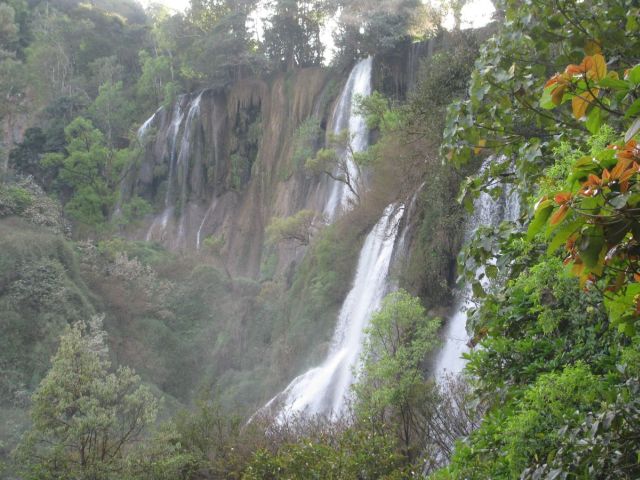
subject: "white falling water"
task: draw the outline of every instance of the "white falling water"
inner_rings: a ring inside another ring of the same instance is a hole
[[[183,132],[177,160],[178,167],[182,168],[181,183],[181,196],[182,206],[186,205],[187,197],[187,188],[189,168],[189,156],[191,152],[192,138],[192,127],[194,118],[200,114],[200,103],[204,91],[202,91],[191,104],[187,116]],[[181,215],[178,231],[178,243],[183,242],[186,233],[185,220],[185,214]]]
[[[458,375],[464,368],[467,361],[461,356],[469,351],[468,343],[469,337],[466,327],[467,319],[467,311],[475,305],[472,299],[471,285],[466,284],[461,291],[455,306],[454,313],[448,320],[444,333],[444,345],[436,357],[433,371],[436,378],[441,379],[448,375]],[[505,220],[515,221],[519,212],[519,208],[517,196],[507,188],[500,199],[495,200],[486,193],[482,193],[476,200],[474,204],[474,212],[466,227],[465,238],[465,243],[469,241],[478,227],[483,226],[496,226]],[[483,269],[479,268],[476,272],[476,278],[482,273]],[[486,288],[488,281],[484,276],[482,283]],[[484,169],[491,160],[490,158],[483,166]]]
[[[191,150],[193,125],[194,119],[200,114],[200,103],[203,91],[190,103],[185,119],[185,113],[182,107],[183,97],[178,98],[175,105],[167,135],[169,158],[169,170],[165,195],[163,212],[154,219],[147,232],[145,239],[149,241],[163,235],[166,230],[170,219],[175,209],[176,177],[180,183],[180,194],[183,205],[186,199],[188,171],[188,161]],[[182,215],[178,230],[178,242],[182,241],[185,233],[184,217]],[[143,135],[153,122],[154,114],[139,130]]]
[[[207,210],[201,222],[197,231],[196,240],[196,248],[198,251],[201,247],[201,243],[202,237],[201,239],[202,232],[211,213],[215,211],[219,199],[215,196],[210,206]]]
[[[278,418],[282,419],[289,415],[298,413],[307,415],[322,414],[339,415],[343,410],[349,394],[351,385],[355,382],[364,338],[364,330],[368,325],[371,316],[379,307],[387,289],[387,279],[395,242],[398,232],[398,225],[405,207],[392,204],[385,209],[384,213],[367,237],[360,253],[355,277],[352,288],[343,303],[327,357],[321,365],[310,370],[294,379],[283,392],[272,399],[265,407],[267,409],[277,402],[282,402],[282,408]]]
[[[138,139],[142,139],[146,134],[148,130],[153,123],[157,114],[161,111],[163,107],[160,107],[143,123],[139,129],[138,128],[137,135]]]
[[[352,70],[339,99],[332,122],[332,133],[338,134],[348,129],[351,141],[351,147],[355,153],[367,149],[369,132],[366,125],[366,120],[363,116],[356,113],[356,96],[369,96],[371,92],[371,75],[373,59],[369,57],[358,62]],[[340,210],[345,210],[354,198],[354,194],[343,182],[333,181],[324,212],[325,217],[330,220],[334,219]],[[344,161],[353,187],[357,185],[359,177],[359,171],[349,151],[345,150],[339,153]]]
[[[169,173],[164,203],[165,208],[161,215],[155,218],[149,228],[146,235],[145,240],[150,241],[157,230],[164,232],[168,223],[168,221],[173,211],[173,207],[171,201],[171,195],[175,165],[177,138],[184,115],[182,108],[182,99],[181,97],[176,101],[168,133],[169,153]],[[141,126],[142,135],[145,131]]]

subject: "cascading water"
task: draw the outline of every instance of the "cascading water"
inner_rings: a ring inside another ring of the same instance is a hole
[[[469,351],[468,343],[469,337],[466,327],[468,310],[473,307],[471,286],[467,284],[463,288],[454,309],[454,313],[448,320],[444,333],[444,345],[435,358],[433,370],[435,378],[441,379],[448,375],[457,375],[463,370],[466,362],[462,355]],[[484,192],[477,198],[474,204],[474,212],[467,224],[465,234],[465,243],[469,241],[478,227],[483,226],[497,226],[504,220],[515,221],[519,213],[519,207],[516,194],[506,188],[501,197],[496,200]],[[482,273],[482,267],[476,273],[476,277]],[[483,166],[483,170],[491,160],[490,159]]]
[[[192,127],[194,118],[200,114],[200,104],[202,96],[204,92],[201,92],[192,103],[188,112],[182,137],[177,160],[177,165],[180,169],[181,186],[180,199],[182,205],[186,205],[187,201],[187,186],[189,170],[189,156],[191,152],[192,138]],[[181,215],[178,230],[178,244],[184,243],[185,231],[185,215]]]
[[[191,152],[194,119],[200,114],[200,103],[203,93],[202,91],[190,104],[186,116],[183,108],[184,96],[179,97],[174,108],[167,136],[169,169],[164,202],[164,211],[154,219],[147,232],[145,239],[149,241],[158,237],[162,237],[175,210],[176,193],[179,193],[182,205],[186,203],[189,162],[189,156]],[[180,223],[178,227],[178,244],[184,240],[184,216],[181,216]],[[139,132],[145,133],[149,125],[153,122],[154,115],[140,128]]]
[[[367,237],[360,253],[354,283],[341,308],[329,351],[325,360],[321,365],[310,370],[294,379],[284,391],[266,404],[265,409],[281,402],[280,419],[292,414],[300,413],[306,415],[323,414],[338,415],[343,411],[351,386],[357,378],[357,370],[364,338],[364,332],[374,311],[378,309],[388,288],[387,279],[399,223],[405,207],[393,204],[385,209],[384,213]]]
[[[138,139],[142,140],[146,134],[146,133],[155,120],[156,116],[163,108],[164,107],[160,107],[143,123],[139,129],[138,128],[137,135]]]
[[[369,96],[371,92],[371,75],[373,60],[371,56],[360,61],[354,66],[342,91],[332,121],[332,133],[337,135],[345,130],[349,131],[352,152],[361,152],[367,148],[369,134],[364,117],[356,113],[356,100],[358,96]],[[325,205],[324,214],[329,221],[333,220],[340,211],[345,209],[354,198],[354,194],[344,182],[332,181],[329,197]],[[339,153],[340,159],[345,165],[351,185],[355,188],[359,180],[359,170],[354,162],[350,151],[347,149]]]

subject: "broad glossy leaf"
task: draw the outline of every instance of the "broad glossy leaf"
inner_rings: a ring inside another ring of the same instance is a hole
[[[632,222],[624,219],[619,221],[608,224],[604,227],[604,233],[606,241],[609,245],[613,245],[617,244],[622,241],[631,228]]]
[[[594,107],[591,111],[587,117],[586,126],[590,133],[594,134],[598,133],[603,122],[602,114],[602,110],[598,107]]]
[[[629,89],[629,83],[623,80],[613,78],[609,77],[605,77],[598,82],[599,87],[609,88],[617,90],[625,90],[625,91]]]
[[[494,279],[497,277],[498,273],[498,268],[494,265],[487,265],[485,268],[485,272],[486,276],[490,279]]]
[[[631,82],[635,85],[640,84],[640,64],[638,64],[631,69],[628,74],[628,80]]]
[[[544,88],[543,93],[540,99],[540,107],[549,110],[554,108],[561,102],[557,102],[554,100],[553,93],[557,89],[557,85],[553,84],[548,86]]]
[[[603,233],[597,228],[591,228],[584,232],[583,232],[581,237],[577,244],[580,257],[584,263],[589,269],[593,269],[598,266],[605,243]]]
[[[631,118],[635,116],[640,113],[640,98],[637,98],[631,105],[627,110],[625,113],[625,118]]]
[[[572,112],[575,119],[581,119],[585,114],[590,104],[587,99],[591,99],[593,97],[587,92],[585,92],[572,98]]]
[[[556,229],[556,233],[549,245],[547,249],[547,253],[551,254],[557,250],[561,246],[565,244],[569,237],[578,231],[584,224],[584,217],[579,217],[579,218],[571,222],[565,224]]]
[[[536,234],[540,232],[543,227],[546,223],[553,210],[553,204],[552,200],[548,199],[542,202],[541,202],[536,211],[533,219],[529,225],[527,232],[527,238],[532,239]]]
[[[624,320],[634,316],[635,314],[635,300],[637,295],[640,295],[640,283],[629,283],[625,289],[611,297],[605,297],[605,306],[607,309],[611,321],[614,325],[624,323]]]
[[[554,226],[557,225],[562,222],[568,213],[569,209],[569,207],[565,204],[560,206],[556,212],[550,217],[549,224],[550,226]]]
[[[480,282],[473,282],[472,285],[472,290],[474,297],[479,298],[486,296],[486,293]]]
[[[607,72],[607,68],[605,58],[601,54],[597,53],[592,56],[593,61],[593,65],[592,70],[594,73],[594,77],[596,80],[600,80],[606,77]]]

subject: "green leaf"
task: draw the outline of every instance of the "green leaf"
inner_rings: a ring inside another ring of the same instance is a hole
[[[543,227],[546,223],[553,210],[553,200],[547,199],[540,203],[534,215],[533,219],[529,225],[527,232],[527,237],[530,241]]]
[[[629,71],[628,78],[629,81],[636,85],[640,83],[640,64],[634,67]]]
[[[609,314],[610,320],[612,324],[620,326],[624,324],[627,319],[635,317],[635,297],[640,294],[640,283],[632,283],[627,285],[624,291],[616,293],[613,297],[605,297],[605,306]],[[626,333],[627,327],[625,326],[620,329]]]
[[[589,132],[595,135],[599,130],[602,124],[603,119],[602,116],[602,111],[599,107],[594,107],[591,111],[587,117],[587,120],[585,125]]]
[[[551,110],[557,106],[552,99],[551,92],[558,86],[554,84],[547,87],[543,90],[543,93],[540,99],[540,107],[547,110]]]
[[[472,283],[472,290],[474,297],[479,298],[483,297],[487,294],[486,293],[480,282],[476,282],[478,281]]]
[[[591,228],[582,233],[580,240],[577,245],[580,256],[586,266],[591,269],[596,268],[599,264],[601,253],[605,245],[603,233],[598,228]]]
[[[632,104],[627,110],[624,117],[628,119],[633,117],[640,113],[640,98],[635,100]]]
[[[495,279],[497,277],[498,273],[498,268],[494,265],[487,265],[485,268],[485,273],[487,277],[491,279]]]
[[[564,224],[556,230],[556,233],[549,245],[547,249],[547,254],[551,254],[555,252],[558,248],[566,243],[567,239],[581,227],[584,222],[583,218],[579,218],[571,222]]]
[[[609,77],[605,77],[598,82],[598,86],[608,88],[619,90],[628,90],[630,86],[628,82],[622,80]]]

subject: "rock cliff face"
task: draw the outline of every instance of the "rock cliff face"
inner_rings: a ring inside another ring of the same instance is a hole
[[[335,184],[325,176],[312,175],[303,168],[305,159],[295,152],[299,142],[301,126],[312,124],[320,129],[307,129],[305,140],[312,151],[323,146],[327,132],[332,132],[344,118],[338,114],[345,89],[349,88],[349,73],[322,68],[310,68],[279,75],[269,80],[242,80],[223,90],[208,90],[180,96],[171,106],[161,108],[141,126],[138,134],[143,150],[140,161],[130,172],[122,187],[122,202],[136,195],[151,201],[156,213],[147,219],[143,228],[129,234],[135,238],[157,241],[172,249],[187,250],[204,248],[206,238],[213,238],[228,269],[233,275],[259,278],[261,261],[265,250],[265,229],[273,218],[290,216],[305,208],[318,212],[316,220],[320,221]],[[399,99],[404,98],[417,80],[419,60],[441,48],[444,41],[436,40],[406,46],[373,61],[373,87]],[[305,249],[298,245],[284,244],[276,247],[276,272],[287,272],[303,257]]]
[[[181,96],[170,108],[161,108],[140,128],[139,137],[145,148],[141,160],[130,173],[124,185],[122,194],[124,201],[136,194],[153,202],[157,213],[134,236],[160,242],[173,249],[197,249],[202,247],[205,238],[213,236],[223,245],[221,254],[233,274],[252,277],[258,277],[264,241],[264,231],[271,218],[288,216],[302,209],[321,211],[327,187],[326,180],[318,176],[311,176],[302,169],[301,160],[294,158],[293,148],[299,127],[306,119],[314,118],[323,130],[327,127],[335,98],[340,86],[327,70],[314,68],[279,76],[271,81],[247,80],[235,84],[227,91],[206,90],[195,94]],[[279,256],[281,264],[293,261],[298,249],[284,246]],[[319,147],[324,137],[320,133],[315,140]]]

